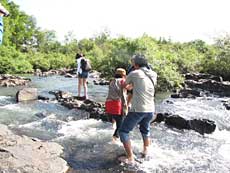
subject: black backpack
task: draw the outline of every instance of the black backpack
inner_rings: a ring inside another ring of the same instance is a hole
[[[89,72],[92,68],[91,69],[91,65],[89,61],[90,60],[88,60],[84,58],[82,58],[81,61],[81,67],[82,71],[87,72]]]

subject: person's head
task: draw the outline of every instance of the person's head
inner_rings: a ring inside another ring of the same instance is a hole
[[[77,53],[75,58],[78,59],[82,57],[82,55],[78,53]]]
[[[133,56],[131,59],[131,65],[134,66],[135,64]]]
[[[134,55],[131,60],[132,62],[133,60],[134,66],[135,68],[146,67],[148,66],[148,64],[147,60],[144,55],[136,54],[138,55]]]
[[[126,76],[126,70],[122,68],[117,68],[115,74],[115,78],[122,78]]]

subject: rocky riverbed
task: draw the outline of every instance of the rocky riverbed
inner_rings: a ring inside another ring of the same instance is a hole
[[[77,93],[77,82],[76,78],[67,78],[63,76],[53,76],[42,77],[32,76],[31,81],[32,86],[37,89],[35,95],[38,100],[24,102],[16,102],[15,95],[19,88],[16,87],[12,88],[2,87],[0,93],[0,122],[6,124],[12,131],[2,124],[0,129],[3,128],[0,133],[0,170],[7,173],[22,172],[37,172],[41,173],[46,172],[54,173],[67,170],[68,165],[72,168],[70,172],[120,172],[129,171],[154,172],[158,171],[167,172],[173,171],[196,172],[203,169],[207,172],[227,172],[230,170],[229,149],[229,111],[226,106],[228,103],[229,98],[216,96],[213,92],[208,92],[198,88],[189,88],[199,91],[200,95],[184,98],[169,98],[164,95],[160,101],[158,95],[156,101],[157,119],[152,123],[151,135],[152,141],[150,161],[133,170],[116,163],[116,159],[117,155],[123,153],[123,149],[120,144],[111,144],[111,137],[113,130],[108,118],[104,113],[104,105],[103,103],[107,93],[107,86],[95,84],[94,78],[89,78],[89,94],[90,100],[82,100],[75,96]],[[134,129],[133,134],[131,136],[135,153],[141,152],[142,142],[138,129]],[[20,96],[28,99],[29,97],[24,94],[33,92],[22,92]],[[53,163],[47,162],[44,158],[50,159]],[[38,155],[40,157],[30,158],[34,155]],[[45,162],[52,164],[46,167]],[[15,159],[20,163],[14,163]],[[57,169],[54,164],[58,164]],[[16,150],[19,149],[22,153]],[[7,164],[11,166],[6,167]],[[38,167],[35,162],[40,166]]]
[[[0,124],[0,172],[3,173],[61,173],[65,173],[68,169],[67,162],[60,157],[64,149],[59,144],[51,142],[43,142],[37,139],[24,136],[20,136],[16,135],[9,130],[5,125]]]

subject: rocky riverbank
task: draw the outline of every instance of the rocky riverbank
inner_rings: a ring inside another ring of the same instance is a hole
[[[212,94],[222,97],[229,97],[230,95],[230,82],[228,81],[223,81],[222,77],[208,74],[196,73],[188,73],[186,74],[185,75],[185,80],[183,89],[180,90],[175,92],[176,93],[172,94],[172,98],[192,98],[199,97]]]
[[[63,148],[59,144],[51,142],[44,142],[24,136],[19,136],[14,134],[4,125],[0,124],[0,172],[3,173],[65,173],[68,169],[67,162],[60,157]]]
[[[2,74],[1,76],[0,74],[0,86],[3,87],[12,87],[26,85],[31,81],[31,79],[17,76],[10,75],[6,74]]]

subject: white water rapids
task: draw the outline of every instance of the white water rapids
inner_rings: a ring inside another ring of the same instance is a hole
[[[203,136],[194,131],[172,129],[168,127],[163,123],[153,125],[151,132],[152,144],[150,150],[150,157],[141,164],[131,167],[120,164],[116,161],[117,156],[124,153],[123,147],[120,142],[114,143],[111,141],[113,132],[112,124],[92,119],[73,121],[70,117],[77,117],[80,112],[62,107],[58,102],[50,102],[36,101],[25,104],[21,103],[17,104],[14,100],[16,89],[4,88],[0,88],[0,123],[6,124],[19,134],[35,137],[45,140],[59,142],[64,148],[64,152],[63,156],[72,168],[77,171],[88,172],[124,172],[128,171],[141,172],[166,172],[185,173],[190,172],[209,173],[230,172],[230,112],[226,110],[223,105],[222,101],[229,98],[222,98],[212,97],[192,99],[168,99],[172,104],[158,99],[156,108],[158,112],[170,112],[181,116],[187,119],[204,118],[215,121],[218,127],[213,134]],[[63,77],[53,76],[54,77],[43,78],[33,77],[32,80],[33,85],[38,88],[40,93],[47,96],[49,91],[58,89],[72,92],[76,95],[77,87],[76,79],[67,79]],[[104,101],[107,91],[106,86],[95,86],[89,82],[90,98],[99,101]],[[142,138],[137,127],[131,134],[132,143],[134,151],[137,155],[142,151]],[[39,118],[34,114],[43,112],[47,117]]]

